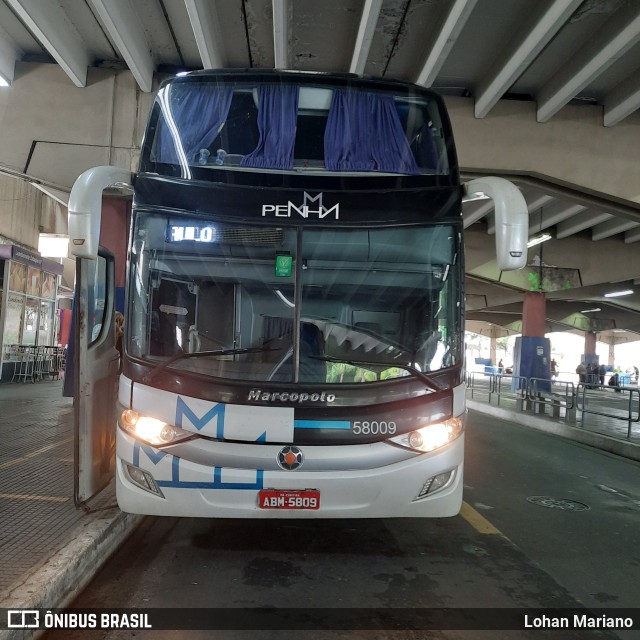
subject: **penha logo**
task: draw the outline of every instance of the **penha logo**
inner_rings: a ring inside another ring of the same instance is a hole
[[[297,205],[288,200],[287,205],[272,205],[266,204],[262,206],[262,217],[272,216],[278,218],[289,218],[297,216],[307,219],[311,216],[315,217],[319,220],[326,218],[330,216],[336,220],[339,220],[339,203],[329,208],[325,207],[323,203],[323,192],[313,196],[304,191],[304,197],[301,205]]]

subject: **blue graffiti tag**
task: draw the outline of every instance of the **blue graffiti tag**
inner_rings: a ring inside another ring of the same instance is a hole
[[[213,477],[213,481],[184,481],[180,480],[180,458],[163,451],[157,451],[154,449],[136,442],[134,445],[133,464],[140,469],[140,451],[142,450],[155,466],[166,456],[171,456],[171,480],[162,480],[155,478],[156,482],[159,487],[179,488],[245,490],[260,490],[264,488],[264,470],[257,469],[255,482],[226,482],[222,481],[222,474],[223,468],[219,467],[212,467]]]

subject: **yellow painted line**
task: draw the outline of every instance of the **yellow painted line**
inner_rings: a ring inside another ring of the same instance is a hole
[[[59,503],[68,501],[68,498],[64,497],[55,497],[35,495],[15,494],[10,494],[0,493],[0,499],[15,500],[29,500],[51,502],[57,502]]]
[[[17,458],[7,462],[3,463],[0,464],[0,470],[3,469],[11,467],[16,465],[27,460],[29,458],[23,457],[19,458]]]
[[[477,511],[467,503],[463,502],[460,513],[461,517],[467,521],[478,533],[488,535],[498,535],[508,540],[508,538]]]
[[[0,469],[4,469],[15,465],[28,460],[52,449],[58,447],[71,441],[74,439],[73,436],[64,439],[52,444],[47,445],[24,456],[0,464]]]

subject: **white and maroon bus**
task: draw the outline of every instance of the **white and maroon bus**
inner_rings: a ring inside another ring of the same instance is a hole
[[[484,178],[461,185],[451,129],[442,99],[433,92],[411,84],[343,75],[223,70],[188,73],[163,82],[151,110],[137,174],[106,166],[89,170],[77,180],[70,198],[69,234],[78,265],[76,345],[77,502],[86,501],[115,474],[118,504],[126,512],[156,515],[253,518],[438,517],[457,515],[462,501],[465,404],[464,379],[464,251],[461,206],[463,197],[485,195],[496,201],[497,261],[502,270],[524,266],[528,226],[526,205],[518,190],[504,179]],[[132,190],[123,345],[120,367],[115,347],[113,258],[99,247],[102,189],[125,185]]]

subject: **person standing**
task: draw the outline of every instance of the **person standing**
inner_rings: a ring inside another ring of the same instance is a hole
[[[581,362],[580,362],[576,369],[576,373],[578,374],[580,383],[585,383],[586,381],[587,370],[586,365],[584,361],[583,361]]]

